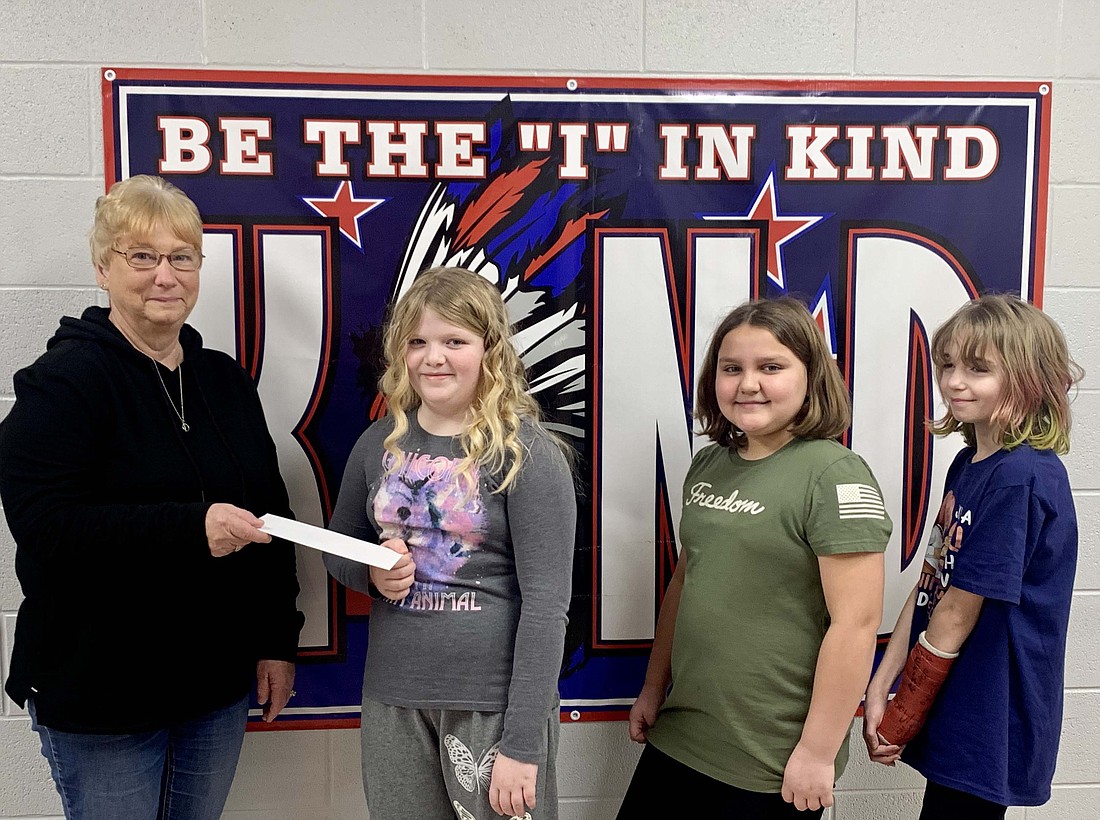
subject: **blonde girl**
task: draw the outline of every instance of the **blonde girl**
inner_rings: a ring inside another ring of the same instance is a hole
[[[497,287],[467,270],[438,267],[421,273],[394,309],[383,334],[387,368],[381,382],[390,414],[364,432],[349,457],[331,529],[377,542],[402,554],[391,571],[326,556],[327,569],[343,584],[374,596],[363,689],[362,738],[364,786],[372,819],[455,816],[485,820],[496,815],[556,819],[555,758],[558,732],[557,689],[569,599],[576,510],[570,468],[556,440],[539,425],[537,405],[527,393],[523,366],[513,346],[505,308]]]
[[[891,766],[899,757],[928,778],[921,818],[1003,818],[1009,805],[1040,805],[1049,799],[1061,724],[1065,644],[1077,553],[1077,524],[1067,473],[1058,456],[1068,451],[1070,423],[1068,392],[1083,374],[1070,358],[1062,332],[1048,316],[1015,296],[991,295],[969,302],[933,335],[932,354],[946,413],[932,428],[939,436],[961,431],[966,444],[949,469],[942,501],[919,580],[900,616],[884,658],[867,691],[864,734],[871,760]],[[886,697],[900,674],[899,693],[888,709]]]
[[[847,391],[821,333],[804,305],[791,298],[745,303],[722,320],[712,338],[699,379],[696,414],[703,432],[715,442],[697,453],[685,479],[678,565],[663,601],[644,687],[630,713],[630,737],[647,743],[618,817],[650,817],[653,806],[676,806],[675,816],[746,818],[818,817],[832,802],[832,789],[846,762],[848,731],[871,667],[882,604],[883,552],[892,529],[876,481],[862,459],[835,441],[851,422]]]

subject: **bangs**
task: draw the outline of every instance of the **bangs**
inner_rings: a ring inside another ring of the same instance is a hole
[[[124,236],[137,243],[148,243],[158,228],[167,229],[182,241],[200,251],[202,247],[202,238],[201,223],[197,227],[192,214],[170,207],[168,202],[163,201],[148,203],[153,207],[141,207],[130,209],[129,213],[123,214],[118,233],[119,238]]]
[[[966,366],[989,368],[996,365],[1001,361],[1001,357],[997,352],[1000,346],[995,330],[991,323],[979,321],[982,317],[972,312],[968,314],[961,312],[956,314],[937,330],[933,337],[932,358],[937,371],[941,371],[947,364],[960,363]],[[949,350],[952,346],[955,350],[955,360],[949,356]]]

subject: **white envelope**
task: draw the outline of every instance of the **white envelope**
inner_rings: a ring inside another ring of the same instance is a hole
[[[271,514],[260,517],[264,524],[260,529],[264,532],[302,545],[364,564],[375,566],[390,570],[400,557],[400,554],[382,546],[304,523]]]

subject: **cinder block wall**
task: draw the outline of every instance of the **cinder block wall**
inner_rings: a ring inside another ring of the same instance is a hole
[[[600,3],[577,0],[486,0],[478,5],[452,0],[267,0],[182,0],[176,3],[0,0],[0,254],[0,417],[11,408],[13,370],[37,357],[61,314],[73,314],[97,299],[85,242],[94,197],[103,191],[99,67],[107,65],[480,73],[610,73],[626,75],[849,78],[1052,79],[1055,87],[1046,308],[1063,324],[1077,357],[1092,374],[1077,397],[1074,453],[1068,458],[1082,524],[1082,547],[1069,644],[1065,723],[1054,797],[1045,808],[1010,811],[1014,820],[1080,820],[1097,816],[1100,799],[1100,502],[1100,330],[1100,5],[1091,0],[1032,3],[998,0],[964,4],[913,0],[606,0]],[[226,818],[365,818],[359,781],[357,733],[335,731],[249,734]],[[612,818],[637,754],[620,723],[563,726],[560,763],[563,818]],[[5,698],[0,723],[0,815],[4,817],[61,817],[60,806],[25,716]],[[858,748],[841,783],[832,820],[882,820],[915,817],[921,784],[911,771],[871,769]],[[13,571],[14,544],[0,525],[0,657],[8,658],[20,593]]]

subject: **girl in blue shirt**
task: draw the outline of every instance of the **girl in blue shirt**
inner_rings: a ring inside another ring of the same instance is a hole
[[[947,414],[931,427],[939,436],[961,431],[966,443],[947,473],[945,492],[918,584],[906,603],[882,661],[867,690],[864,736],[872,761],[890,765],[900,758],[928,778],[921,818],[1003,818],[1009,805],[1040,805],[1049,799],[1062,717],[1064,655],[1077,552],[1077,524],[1067,473],[1058,455],[1068,452],[1070,421],[1068,391],[1082,376],[1057,325],[1041,311],[1013,296],[984,296],[963,306],[933,335],[932,355]],[[888,692],[901,674],[896,697],[887,705]]]

